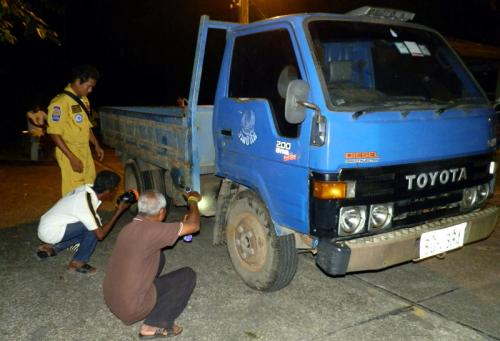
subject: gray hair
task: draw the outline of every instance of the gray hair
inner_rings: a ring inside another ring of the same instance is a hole
[[[138,213],[147,216],[154,216],[158,214],[162,208],[166,208],[166,200],[163,194],[155,191],[146,191],[140,195],[138,202]]]

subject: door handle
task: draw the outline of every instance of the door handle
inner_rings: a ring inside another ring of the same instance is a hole
[[[232,130],[230,129],[221,129],[221,134],[225,136],[231,137],[232,135]]]

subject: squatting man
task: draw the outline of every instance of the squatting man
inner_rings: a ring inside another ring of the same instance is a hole
[[[45,243],[39,246],[36,255],[41,260],[55,256],[62,251],[75,245],[80,244],[68,266],[68,271],[86,275],[92,275],[96,273],[96,268],[87,263],[94,251],[98,240],[103,240],[110,231],[122,213],[131,205],[127,202],[120,201],[108,223],[103,225],[97,211],[102,201],[111,201],[115,198],[117,188],[120,182],[120,178],[116,173],[109,171],[102,171],[97,174],[94,185],[83,185],[75,189],[62,198],[47,212],[41,218],[38,228],[38,238]]]
[[[104,299],[109,308],[124,324],[129,325],[139,321],[144,320],[139,332],[139,338],[143,339],[160,338],[178,335],[182,332],[182,327],[176,324],[175,320],[184,310],[196,284],[196,274],[191,268],[185,267],[160,276],[166,260],[162,248],[174,245],[179,237],[191,234],[199,231],[200,217],[197,204],[201,198],[200,194],[196,192],[190,192],[186,194],[189,211],[182,222],[162,223],[167,214],[165,197],[161,194],[156,192],[146,192],[140,196],[138,203],[138,214],[131,223],[125,226],[120,232],[109,260],[103,285]]]

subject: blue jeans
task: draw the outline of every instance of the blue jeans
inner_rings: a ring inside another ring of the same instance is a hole
[[[80,222],[67,224],[66,228],[65,233],[61,241],[53,246],[56,253],[58,253],[78,243],[80,244],[78,250],[73,256],[73,260],[82,262],[86,264],[93,253],[97,243],[97,238],[94,232],[89,230]]]

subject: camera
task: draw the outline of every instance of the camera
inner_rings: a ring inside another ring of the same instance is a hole
[[[121,202],[125,202],[131,204],[133,204],[137,202],[138,200],[138,196],[139,196],[137,191],[133,189],[131,189],[126,192],[120,195],[117,200],[117,204],[119,204]]]

